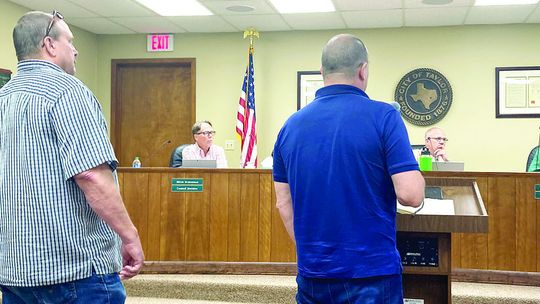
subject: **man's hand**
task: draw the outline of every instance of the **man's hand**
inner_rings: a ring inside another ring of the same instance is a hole
[[[122,244],[122,250],[121,248],[123,263],[123,267],[120,273],[120,277],[123,281],[131,278],[137,275],[141,269],[143,265],[144,259],[144,255],[141,244],[139,238],[136,238],[134,242],[130,243]]]
[[[440,149],[435,150],[434,154],[435,156],[435,160],[438,161],[447,161],[449,160],[447,156],[446,152],[444,148],[440,148]]]

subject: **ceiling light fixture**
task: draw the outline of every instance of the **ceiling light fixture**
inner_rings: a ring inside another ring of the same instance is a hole
[[[335,11],[335,8],[331,0],[269,0],[278,12],[283,14],[304,13],[331,12]]]
[[[486,6],[507,5],[523,5],[534,4],[538,3],[539,0],[475,0],[475,6]]]
[[[255,8],[251,6],[247,5],[234,5],[232,6],[226,7],[227,10],[234,12],[250,12],[255,10]]]
[[[136,1],[157,13],[162,16],[198,16],[213,15],[213,13],[197,1],[195,0],[180,0],[182,1],[174,0],[136,0]]]
[[[453,0],[422,0],[422,4],[423,3],[427,5],[444,5],[449,4],[453,2]]]

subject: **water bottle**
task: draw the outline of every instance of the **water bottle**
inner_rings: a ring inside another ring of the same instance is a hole
[[[432,167],[433,157],[430,155],[429,150],[425,149],[423,149],[419,158],[419,166],[421,171],[432,171]]]
[[[135,158],[132,163],[132,167],[135,168],[140,168],[141,166],[141,162],[138,156],[136,157]]]

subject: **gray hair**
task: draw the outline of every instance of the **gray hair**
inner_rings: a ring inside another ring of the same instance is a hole
[[[444,133],[445,132],[441,129],[443,128],[437,127],[432,127],[427,130],[426,129],[425,135],[425,139],[427,140],[429,136],[432,132],[432,131],[437,130],[442,130],[440,131]]]
[[[198,133],[201,129],[203,123],[205,123],[213,127],[210,121],[206,121],[206,120],[204,121],[199,121],[194,124],[192,128],[192,134],[194,135]]]
[[[340,34],[331,38],[323,48],[321,61],[322,63],[322,70],[323,76],[335,73],[341,73],[350,78],[354,77],[357,68],[364,63],[368,63],[368,57],[367,50],[363,42],[358,38],[349,34]]]
[[[13,39],[18,61],[36,57],[39,53],[43,43],[47,29],[53,17],[51,14],[37,11],[27,13],[20,18],[13,30]],[[54,39],[58,39],[59,33],[55,23],[50,31],[49,36]]]

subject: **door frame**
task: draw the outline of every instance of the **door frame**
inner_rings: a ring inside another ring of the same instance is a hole
[[[144,59],[112,59],[111,62],[111,116],[111,142],[113,145],[116,154],[121,154],[121,139],[120,128],[122,115],[121,111],[122,107],[122,101],[119,95],[120,93],[121,81],[117,72],[121,67],[138,66],[180,66],[184,67],[189,66],[191,73],[191,112],[190,114],[191,124],[195,123],[196,119],[196,58],[146,58]]]

